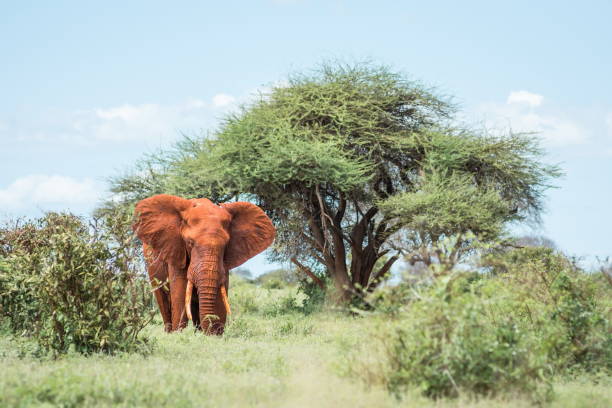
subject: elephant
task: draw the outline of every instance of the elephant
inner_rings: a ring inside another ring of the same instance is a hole
[[[186,327],[189,319],[198,328],[209,334],[222,334],[230,308],[228,296],[229,270],[242,264],[271,245],[277,233],[270,219],[260,207],[248,202],[231,202],[217,205],[205,198],[188,199],[166,194],[159,194],[139,201],[135,207],[135,221],[132,228],[142,243],[149,277],[154,287],[154,293],[167,332],[180,330]],[[160,282],[167,282],[169,289],[160,286]]]

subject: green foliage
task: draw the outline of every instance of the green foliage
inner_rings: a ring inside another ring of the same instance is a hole
[[[35,327],[42,318],[36,290],[39,277],[39,273],[32,268],[33,264],[41,263],[44,249],[55,234],[63,232],[76,235],[85,233],[86,229],[82,222],[78,218],[66,214],[48,213],[44,218],[31,221],[17,220],[9,222],[0,229],[0,255],[3,259],[0,278],[0,312],[12,331],[16,333],[31,333],[35,331]]]
[[[145,280],[140,276],[135,249],[129,242],[119,242],[115,239],[122,234],[116,230],[108,230],[109,226],[117,227],[122,221],[109,218],[105,226],[89,226],[80,218],[67,214],[48,213],[45,217],[11,228],[4,228],[0,232],[3,249],[6,258],[0,271],[0,294],[1,312],[13,333],[33,336],[42,352],[50,352],[55,355],[73,351],[81,353],[129,351],[143,348],[147,338],[139,338],[138,334],[153,316],[152,298]]]
[[[4,324],[8,329],[14,333],[27,333],[32,331],[38,321],[40,321],[40,311],[36,302],[36,297],[32,283],[37,278],[28,274],[14,271],[13,263],[6,259],[0,259],[0,315]]]
[[[232,309],[238,314],[243,314],[269,316],[279,316],[296,313],[307,315],[323,310],[326,293],[317,286],[307,281],[300,281],[298,286],[287,284],[276,279],[265,280],[262,284],[241,280],[234,280],[230,285],[237,290],[232,289],[231,300]]]
[[[526,247],[505,252],[499,255],[489,255],[485,260],[486,265],[492,266],[494,272],[502,279],[514,288],[519,302],[516,312],[522,314],[544,336],[543,342],[551,359],[559,370],[575,367],[590,370],[604,369],[612,370],[612,319],[611,310],[607,301],[612,295],[612,286],[597,279],[597,275],[585,273],[569,259],[551,248],[537,247]]]
[[[31,339],[0,334],[0,359],[3,365],[0,380],[0,406],[148,406],[171,407],[181,406],[328,407],[363,406],[387,407],[408,406],[447,408],[474,407],[527,408],[533,405],[532,389],[515,386],[506,393],[476,396],[463,390],[456,400],[444,398],[433,401],[420,394],[420,383],[406,387],[400,402],[388,389],[388,383],[378,380],[376,369],[389,366],[384,357],[389,349],[380,340],[391,338],[392,328],[407,330],[411,329],[409,314],[398,317],[371,313],[366,319],[326,309],[307,315],[290,311],[269,314],[282,299],[300,299],[293,288],[268,290],[233,276],[230,288],[230,299],[233,311],[223,337],[205,336],[190,329],[167,335],[159,318],[143,330],[146,337],[154,339],[156,346],[148,356],[125,353],[113,356],[97,354],[87,355],[72,354],[63,358],[41,361],[25,350],[35,348]],[[554,378],[554,393],[550,406],[566,408],[581,406],[592,408],[608,408],[612,400],[610,375],[575,373],[569,378]],[[485,331],[511,340],[515,334],[506,335],[502,329],[472,327],[468,319],[474,315],[483,322],[482,306],[480,301],[471,312],[461,311],[463,323],[447,308],[444,314],[465,328],[459,333],[472,339],[471,345],[489,344],[469,336],[469,332]],[[453,304],[451,299],[484,291],[475,289],[477,279],[454,277],[440,295]],[[248,313],[237,304],[248,293],[252,294],[254,310]],[[495,361],[504,364],[509,357],[502,346],[495,346]],[[546,382],[541,382],[533,390],[537,394],[546,395]],[[519,344],[523,344],[530,338],[520,331]],[[347,378],[347,367],[360,368]],[[367,386],[354,378],[369,378]],[[368,364],[356,367],[354,358]],[[512,379],[512,375],[504,375],[501,379]],[[475,356],[485,351],[472,350]],[[429,329],[435,332],[437,322]],[[347,362],[349,352],[353,360]]]
[[[351,373],[381,382],[397,395],[416,387],[431,398],[477,394],[484,395],[513,392],[526,394],[537,400],[548,399],[550,395],[549,383],[552,377],[571,375],[577,372],[612,372],[612,332],[609,299],[612,295],[612,287],[595,275],[583,272],[570,259],[550,248],[528,247],[488,253],[483,262],[490,272],[457,271],[430,283],[423,282],[419,285],[402,284],[381,289],[366,298],[375,312],[359,312],[368,317],[379,313],[391,320],[375,328],[375,335],[385,353],[381,358],[386,363],[381,367],[355,360]]]
[[[545,356],[539,349],[537,340],[530,331],[520,325],[512,314],[503,295],[490,298],[471,293],[457,294],[447,301],[448,287],[439,286],[429,293],[424,293],[419,301],[412,305],[410,315],[394,324],[389,338],[385,339],[390,367],[387,383],[392,392],[399,394],[408,386],[417,387],[428,397],[458,396],[462,393],[488,395],[504,392],[515,392],[532,394],[537,398],[543,397],[548,391],[547,383],[550,373]]]
[[[451,232],[458,234],[464,234],[470,231],[485,239],[498,237],[505,221],[510,220],[509,202],[505,201],[498,191],[475,186],[467,175],[445,175],[434,172],[421,180],[419,191],[398,194],[381,203],[381,209],[387,213],[401,220],[407,229],[421,235],[429,235],[431,241],[437,241],[443,236]]]
[[[302,279],[299,281],[298,292],[304,295],[305,297],[302,303],[302,312],[306,314],[311,314],[317,312],[319,312],[324,309],[325,303],[328,298],[328,294],[326,290],[322,288],[310,279]],[[323,278],[322,280],[327,288],[331,285],[331,280]]]

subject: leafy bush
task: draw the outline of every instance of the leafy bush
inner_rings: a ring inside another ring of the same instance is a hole
[[[36,299],[32,284],[34,277],[26,273],[21,273],[14,270],[14,265],[7,259],[0,258],[0,314],[3,322],[10,331],[17,334],[26,334],[34,330],[35,325],[40,319],[40,312],[36,303]]]
[[[516,313],[520,313],[535,329],[540,332],[550,358],[558,370],[573,368],[592,370],[604,369],[612,371],[612,326],[610,320],[610,307],[603,302],[612,297],[612,287],[599,280],[597,275],[585,273],[570,259],[550,248],[537,247],[511,250],[496,258],[494,270],[506,283],[513,287],[519,303]]]
[[[0,269],[0,310],[9,327],[13,332],[26,334],[34,332],[38,323],[42,318],[37,296],[35,291],[38,274],[33,265],[41,263],[45,253],[44,249],[54,234],[63,232],[75,235],[83,235],[86,231],[85,226],[78,218],[66,214],[48,213],[45,217],[30,221],[16,220],[8,223],[0,229],[0,255],[4,260],[4,267]]]
[[[146,343],[146,338],[137,336],[153,316],[152,297],[140,272],[136,247],[128,240],[118,241],[116,237],[124,235],[115,229],[108,229],[123,223],[123,215],[116,215],[122,219],[107,220],[105,224],[89,226],[80,218],[67,214],[50,213],[41,219],[2,229],[0,233],[4,260],[0,273],[0,300],[2,316],[9,321],[9,326],[15,333],[33,336],[41,351],[59,354],[72,350],[83,353],[127,351],[139,349]]]
[[[410,386],[419,388],[425,395],[435,398],[446,396],[456,397],[462,393],[471,393],[485,395],[514,391],[526,393],[539,398],[546,395],[549,390],[547,383],[550,372],[545,354],[538,345],[537,338],[512,315],[513,303],[504,293],[501,285],[497,288],[500,293],[492,297],[483,296],[473,291],[449,295],[452,281],[447,281],[422,294],[420,300],[412,305],[409,312],[392,324],[389,335],[384,341],[389,367],[386,382],[389,390],[398,395]]]
[[[489,255],[485,261],[491,273],[457,271],[430,284],[418,287],[405,285],[381,289],[368,299],[376,313],[385,315],[385,324],[376,329],[385,364],[378,366],[370,364],[370,368],[355,359],[353,371],[363,373],[364,378],[377,380],[398,396],[409,388],[417,388],[430,397],[455,396],[462,394],[477,394],[484,395],[517,391],[539,400],[550,395],[549,382],[553,375],[565,375],[579,370],[611,372],[612,366],[612,337],[609,300],[612,296],[609,285],[598,275],[585,273],[570,259],[552,249],[539,247],[517,249]]]
[[[283,282],[279,287],[270,283],[278,281],[274,279],[266,279],[259,285],[254,281],[249,281],[237,276],[232,276],[230,285],[231,289],[230,300],[232,309],[241,314],[260,314],[266,316],[276,316],[294,313],[310,314],[321,309],[325,300],[326,292],[310,281],[300,281],[297,288]]]
[[[277,290],[278,294],[274,302],[268,304],[263,310],[263,314],[267,316],[275,316],[304,311],[298,300],[295,291],[292,291],[284,293]]]

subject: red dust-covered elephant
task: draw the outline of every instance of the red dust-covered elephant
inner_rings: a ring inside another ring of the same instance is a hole
[[[167,331],[181,330],[190,318],[195,326],[210,334],[221,334],[230,310],[227,292],[229,270],[242,264],[268,247],[274,241],[275,229],[271,221],[258,206],[247,202],[234,202],[217,205],[206,199],[186,199],[171,195],[159,194],[140,201],[135,208],[134,231],[143,243],[149,276],[154,286],[158,287],[154,292]],[[159,285],[166,280],[169,284],[169,291]]]

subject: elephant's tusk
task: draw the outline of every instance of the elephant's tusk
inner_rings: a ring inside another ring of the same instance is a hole
[[[185,297],[185,309],[188,320],[192,320],[191,307],[191,301],[193,289],[193,284],[192,282],[188,280]]]
[[[222,284],[220,288],[220,292],[226,311],[227,315],[230,315],[231,313],[228,296],[227,293],[225,286],[225,285]]]

